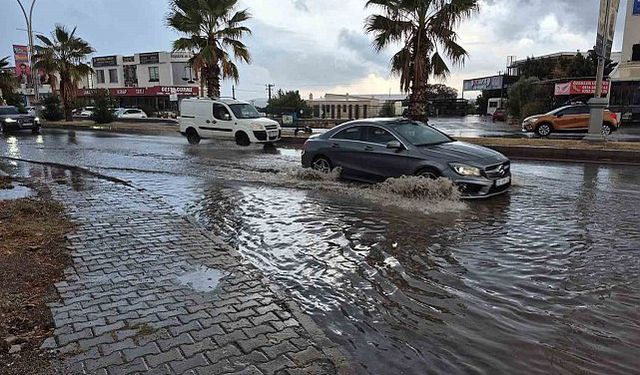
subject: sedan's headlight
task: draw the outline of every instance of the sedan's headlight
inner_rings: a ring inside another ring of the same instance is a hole
[[[40,123],[40,121],[39,117],[35,117],[34,120],[35,123]]]
[[[259,124],[251,124],[251,129],[254,131],[264,131],[265,129],[263,125]]]
[[[6,121],[4,122],[9,123],[15,123],[18,121],[11,118],[8,118],[4,120]]]
[[[460,175],[464,176],[468,176],[477,177],[481,176],[481,171],[479,168],[463,164],[455,163],[451,163],[450,165],[453,170]]]

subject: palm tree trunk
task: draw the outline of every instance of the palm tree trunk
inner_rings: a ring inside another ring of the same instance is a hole
[[[221,93],[220,74],[220,69],[217,64],[216,65],[207,67],[206,70],[206,76],[208,96],[212,98],[219,98]]]
[[[413,120],[427,122],[428,120],[428,92],[426,83],[422,82],[417,82],[414,86],[410,98],[410,102],[411,108],[409,117]]]

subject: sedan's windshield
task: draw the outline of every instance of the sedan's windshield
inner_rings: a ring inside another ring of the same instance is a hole
[[[19,114],[19,112],[17,108],[15,107],[4,107],[0,108],[0,115],[10,115]]]
[[[250,104],[233,104],[229,106],[233,112],[236,118],[241,119],[253,119],[262,117],[258,111]]]
[[[389,125],[393,129],[409,142],[415,146],[427,146],[453,142],[453,140],[446,135],[420,122],[401,122],[401,123]]]

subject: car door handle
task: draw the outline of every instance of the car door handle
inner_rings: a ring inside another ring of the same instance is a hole
[[[333,143],[331,147],[334,148],[340,148],[340,145],[336,143]]]
[[[367,146],[363,149],[366,151],[373,151],[373,147],[369,146]]]

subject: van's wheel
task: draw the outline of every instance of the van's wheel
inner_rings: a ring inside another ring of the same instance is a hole
[[[430,179],[434,180],[439,178],[441,176],[435,170],[428,168],[421,170],[417,172],[416,176]]]
[[[235,136],[236,144],[239,146],[244,146],[242,147],[248,146],[251,144],[250,140],[248,136],[245,132],[244,132],[241,131],[237,132]]]
[[[187,139],[189,143],[190,144],[195,145],[200,143],[201,139],[201,138],[195,129],[191,128],[189,128],[186,132]]]
[[[612,134],[613,130],[612,126],[610,124],[606,123],[605,122],[602,126],[602,134],[606,136],[608,136]]]
[[[542,137],[546,137],[550,135],[553,130],[553,128],[551,124],[547,123],[543,123],[539,125],[538,125],[535,131],[538,135]]]
[[[312,168],[317,171],[327,174],[331,172],[333,168],[332,169],[332,164],[330,160],[327,158],[322,156],[315,159],[312,164]]]

